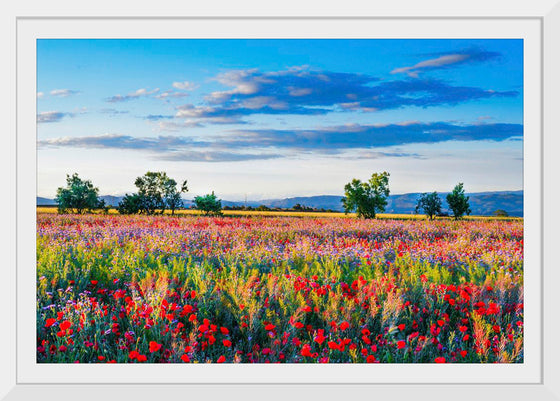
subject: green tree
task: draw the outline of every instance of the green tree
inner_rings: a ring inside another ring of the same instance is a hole
[[[194,198],[195,208],[202,211],[207,215],[222,215],[221,208],[222,210],[221,200],[217,199],[217,198],[213,190],[212,193],[202,196],[197,196]]]
[[[458,183],[454,188],[452,192],[447,195],[446,199],[450,209],[452,210],[455,220],[460,219],[464,215],[470,215],[471,211],[469,203],[469,197],[465,195],[463,187],[463,183]]]
[[[138,196],[133,199],[128,199],[135,202],[129,205],[139,204],[139,212],[150,215],[155,214],[157,210],[162,215],[168,207],[171,210],[173,215],[176,209],[182,205],[181,193],[189,191],[185,180],[180,189],[177,189],[177,182],[173,179],[167,176],[166,172],[152,172],[148,171],[144,176],[138,177],[135,181],[135,185],[138,189]]]
[[[187,181],[185,180],[178,191],[177,187],[177,183],[174,179],[168,178],[164,183],[164,200],[167,207],[171,210],[171,214],[174,215],[175,210],[178,208],[183,207],[183,202],[181,197],[181,193],[188,192]]]
[[[356,211],[357,216],[363,218],[375,218],[377,212],[383,212],[387,204],[387,200],[390,191],[388,185],[390,173],[385,172],[380,173],[374,173],[367,182],[362,182],[358,179],[354,179],[344,187],[345,191],[345,196],[342,200],[343,206],[346,214],[350,212]]]
[[[164,194],[164,184],[168,178],[165,172],[147,172],[144,176],[138,177],[135,181],[135,185],[138,189],[138,194],[141,198],[141,203],[140,207],[141,211],[149,215],[155,214],[156,210],[160,210],[163,215],[165,209]]]
[[[502,209],[495,210],[493,214],[498,217],[507,217],[509,216],[508,212]]]
[[[142,208],[142,196],[138,194],[126,194],[119,204],[117,209],[120,214],[136,214],[141,212]]]
[[[442,202],[437,192],[427,193],[422,194],[418,200],[417,205],[415,209],[415,213],[418,213],[419,210],[422,209],[426,215],[429,219],[429,220],[433,220],[434,216],[441,213]]]
[[[80,214],[100,208],[105,208],[105,202],[99,199],[98,194],[99,190],[96,186],[95,188],[90,180],[82,180],[76,172],[72,176],[68,175],[66,179],[67,187],[58,187],[55,199],[58,206],[58,212],[61,213],[75,212]]]

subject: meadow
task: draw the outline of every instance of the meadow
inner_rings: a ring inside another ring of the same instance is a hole
[[[208,217],[184,213],[178,216],[62,215],[40,211],[37,216],[37,361],[41,363],[451,363],[523,363],[523,220],[472,219],[464,220],[384,219],[366,220],[337,216],[259,215],[255,213],[236,217]]]

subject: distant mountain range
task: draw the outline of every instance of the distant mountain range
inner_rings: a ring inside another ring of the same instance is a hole
[[[471,193],[467,194],[473,215],[491,215],[498,209],[504,210],[511,216],[523,217],[523,190],[518,191],[506,191]],[[341,195],[319,195],[321,196],[297,197],[278,199],[272,199],[257,201],[232,201],[222,200],[222,206],[250,206],[255,207],[262,205],[272,208],[291,208],[297,204],[308,207],[322,209],[328,209],[342,212]],[[413,213],[420,193],[410,193],[406,194],[389,195],[386,213]],[[107,195],[99,197],[108,205],[117,206],[123,197]],[[52,199],[37,197],[37,206],[53,206],[57,203]],[[445,199],[447,193],[440,193],[445,212],[449,212],[446,207],[447,203]],[[193,200],[184,200],[185,206],[190,208]]]

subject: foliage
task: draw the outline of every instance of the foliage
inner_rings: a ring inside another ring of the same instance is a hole
[[[105,209],[106,207],[104,202],[98,198],[98,188],[93,186],[92,182],[89,180],[81,180],[76,172],[72,176],[68,175],[66,179],[67,184],[66,188],[60,186],[57,190],[57,194],[55,200],[58,206],[58,212],[61,213],[75,212],[80,214],[97,209]]]
[[[202,196],[197,196],[194,198],[195,208],[202,211],[207,215],[213,215],[217,216],[222,214],[221,210],[222,210],[221,200],[217,199],[217,198],[213,191],[211,192],[213,193]]]
[[[139,213],[142,209],[142,196],[138,194],[126,194],[118,205],[117,209],[120,214],[135,214]]]
[[[345,196],[342,201],[345,213],[356,211],[357,216],[365,219],[375,218],[376,213],[384,211],[387,204],[387,200],[390,191],[388,185],[390,173],[385,172],[380,173],[374,173],[367,182],[362,182],[358,179],[354,179],[344,187],[345,191]]]
[[[455,220],[460,219],[464,215],[470,215],[471,211],[469,204],[469,197],[465,195],[463,187],[463,183],[458,183],[454,188],[452,192],[447,195],[446,199],[450,209],[453,213]]]
[[[415,213],[418,213],[419,210],[422,209],[426,215],[429,219],[429,220],[433,220],[434,216],[435,216],[441,213],[442,202],[437,192],[431,193],[425,193],[420,196],[417,204],[415,209]]]
[[[167,207],[171,212],[172,215],[174,215],[176,209],[182,207],[183,207],[183,202],[181,197],[181,193],[188,192],[187,181],[185,180],[182,184],[180,189],[177,189],[177,182],[173,179],[168,179],[164,183],[164,199]]]
[[[188,191],[187,185],[187,181],[183,182],[181,188],[177,190],[177,182],[173,179],[167,176],[166,172],[152,172],[148,171],[144,176],[138,177],[135,181],[135,185],[138,189],[138,194],[127,195],[119,204],[118,208],[119,212],[124,214],[143,213],[150,215],[154,215],[158,210],[160,214],[164,214],[166,208],[169,208],[173,215],[177,208],[182,207],[183,203],[181,197],[181,193]]]
[[[508,217],[509,215],[510,214],[506,211],[502,209],[495,210],[493,214],[498,217]]]

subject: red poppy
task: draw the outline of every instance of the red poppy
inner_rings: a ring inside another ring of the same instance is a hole
[[[274,330],[276,326],[272,324],[268,323],[270,324],[268,324],[265,326],[265,330],[270,331]]]
[[[468,327],[466,326],[460,326],[459,329],[462,333],[463,332],[467,331]]]
[[[158,343],[154,341],[150,341],[149,345],[149,349],[150,353],[153,353],[158,351],[162,348],[162,344],[158,344]]]
[[[435,358],[434,362],[437,363],[446,363],[446,359],[443,357],[438,357],[436,358]]]
[[[397,342],[397,347],[398,349],[402,349],[406,347],[406,342],[401,340]]]
[[[302,356],[307,357],[312,357],[311,348],[309,344],[305,344],[302,348],[301,353]]]
[[[229,334],[229,330],[225,327],[221,327],[220,330],[223,335],[227,335]]]
[[[56,319],[52,318],[48,318],[46,321],[45,327],[47,328],[52,326],[56,321]]]
[[[350,325],[349,324],[347,321],[345,321],[341,323],[339,327],[341,331],[344,331],[349,328]]]
[[[91,285],[96,286],[98,284],[98,280],[91,280]]]
[[[181,357],[181,360],[186,363],[189,363],[190,361],[190,359],[187,354],[183,354]]]
[[[369,355],[366,360],[368,364],[369,363],[373,363],[377,360],[376,359],[374,355]]]
[[[60,324],[60,330],[66,330],[72,326],[71,322],[67,320],[66,320],[61,323]]]
[[[329,349],[338,350],[339,348],[339,347],[338,343],[337,343],[333,341],[329,341],[328,344]]]
[[[139,355],[138,351],[134,350],[129,352],[129,358],[132,359],[136,359]]]
[[[224,339],[223,341],[223,345],[226,347],[231,347],[232,344],[230,340]]]
[[[320,329],[314,339],[314,341],[318,343],[318,344],[322,344],[325,340],[326,338],[323,333],[324,333],[324,330]]]
[[[225,355],[224,357],[223,355],[219,357],[217,361],[217,363],[224,363],[226,360]]]
[[[147,361],[147,357],[146,356],[141,354],[142,355],[138,355],[137,360],[139,362],[143,362]]]
[[[398,326],[398,327],[400,331],[404,331],[406,326],[405,324],[401,324],[399,325]]]
[[[105,359],[105,357],[101,355],[99,356],[98,357],[99,362],[100,361],[104,361]]]

